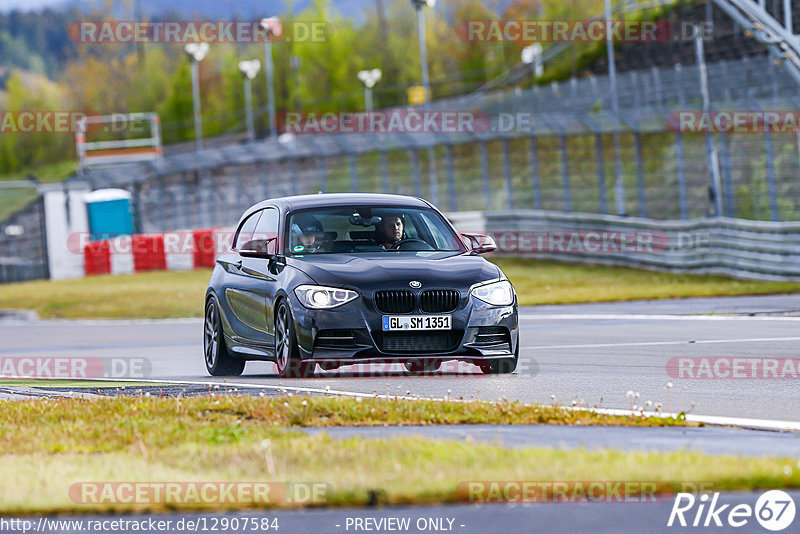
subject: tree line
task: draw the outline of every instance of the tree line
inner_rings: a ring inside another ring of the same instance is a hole
[[[159,112],[165,144],[193,139],[191,68],[180,43],[76,43],[67,35],[68,26],[78,20],[109,20],[108,13],[46,10],[35,14],[14,12],[0,17],[0,82],[5,84],[5,93],[0,99],[0,110],[62,109],[100,113]],[[273,46],[277,111],[351,111],[363,109],[363,86],[356,76],[359,70],[380,67],[384,75],[374,90],[375,108],[403,105],[408,103],[407,88],[421,83],[416,14],[408,0],[378,0],[359,22],[334,11],[328,0],[315,0],[302,12],[280,16],[285,25],[324,22],[322,40],[280,41]],[[520,0],[499,9],[491,0],[453,0],[428,11],[426,32],[433,99],[467,93],[518,64],[523,43],[471,42],[459,35],[458,25],[468,20],[549,18],[578,18],[593,16],[602,2],[579,0]],[[207,58],[199,65],[204,136],[244,131],[245,111],[243,84],[237,65],[241,59],[265,59],[262,43],[212,43]],[[75,157],[73,136],[65,134],[20,133],[0,135],[0,173],[9,173]],[[253,82],[253,99],[256,110],[256,129],[262,134],[268,130],[266,84],[263,70]],[[39,73],[51,81],[40,78],[31,79],[30,73]]]

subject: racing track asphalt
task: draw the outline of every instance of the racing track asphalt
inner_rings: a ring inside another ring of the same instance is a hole
[[[800,358],[800,296],[784,295],[529,307],[521,308],[521,353],[519,370],[511,376],[482,376],[475,366],[458,365],[431,376],[410,376],[400,367],[344,367],[309,379],[291,380],[277,378],[272,363],[249,362],[243,375],[227,382],[305,387],[356,392],[460,398],[506,399],[550,403],[553,397],[565,405],[577,399],[589,406],[629,409],[632,403],[626,396],[627,390],[639,392],[638,404],[661,402],[665,411],[691,410],[694,414],[800,421],[800,379],[678,379],[670,376],[666,364],[672,357]],[[35,356],[146,358],[153,368],[150,379],[223,382],[206,374],[202,359],[201,323],[199,319],[152,321],[51,321],[6,319],[0,322],[4,342],[0,358]]]

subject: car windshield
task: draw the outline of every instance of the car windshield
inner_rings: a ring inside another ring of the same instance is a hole
[[[319,208],[291,213],[289,220],[288,253],[294,255],[334,253],[360,253],[414,251],[448,251],[459,252],[466,249],[459,237],[439,214],[433,210],[416,208],[352,206]]]

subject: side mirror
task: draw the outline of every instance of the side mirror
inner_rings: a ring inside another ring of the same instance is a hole
[[[239,251],[239,254],[244,257],[248,257],[270,259],[276,256],[277,252],[277,238],[270,238],[265,240],[252,240],[244,243]]]
[[[483,234],[474,234],[462,233],[461,235],[469,249],[479,254],[489,253],[495,251],[497,247],[495,240],[491,236]]]

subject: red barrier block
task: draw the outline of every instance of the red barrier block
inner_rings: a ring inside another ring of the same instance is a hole
[[[193,239],[194,243],[193,260],[194,268],[213,268],[215,264],[215,252],[214,229],[198,229],[193,231]]]
[[[132,236],[132,245],[134,265],[134,272],[140,272],[158,270],[166,270],[166,258],[163,234],[144,234]]]
[[[109,241],[104,241],[89,242],[84,248],[84,271],[86,275],[110,274],[111,270],[110,247]]]

